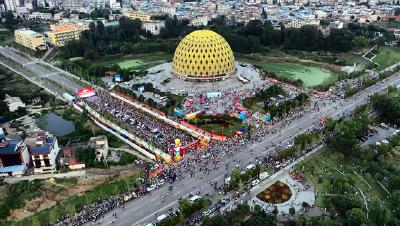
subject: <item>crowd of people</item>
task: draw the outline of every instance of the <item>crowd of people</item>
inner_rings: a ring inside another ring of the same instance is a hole
[[[167,154],[169,149],[175,145],[174,142],[178,137],[183,145],[191,143],[196,139],[194,137],[182,130],[176,128],[144,112],[134,108],[123,101],[113,97],[109,94],[103,91],[97,91],[96,95],[85,99],[91,106],[96,108],[99,112],[111,115],[120,125],[128,126],[129,130],[134,134],[145,141],[156,146]]]
[[[185,157],[179,164],[173,165],[163,165],[164,169],[162,173],[158,175],[158,179],[162,178],[171,183],[170,188],[171,192],[173,184],[178,181],[193,177],[201,179],[205,178],[209,174],[216,170],[223,169],[225,172],[225,177],[228,177],[232,169],[236,167],[242,169],[252,162],[244,162],[233,158],[235,154],[249,147],[249,145],[262,141],[269,134],[275,134],[295,120],[312,111],[318,111],[320,105],[323,106],[336,99],[319,101],[314,105],[308,106],[296,112],[289,113],[285,119],[280,119],[274,126],[260,123],[258,128],[247,131],[248,135],[236,135],[223,142],[219,142],[211,141],[206,150],[200,151],[195,151],[189,148]],[[141,111],[135,109],[127,103],[113,97],[102,91],[98,91],[97,95],[86,99],[87,103],[101,112],[112,115],[119,123],[128,125],[130,130],[145,141],[155,144],[160,148],[167,151],[174,143],[174,138],[180,138],[183,145],[192,142],[195,138],[181,130],[175,128]],[[118,208],[123,208],[123,203],[134,198],[152,193],[146,189],[154,183],[154,179],[146,178],[139,188],[132,186],[131,191],[125,191],[118,195],[102,200],[98,200],[90,206],[84,208],[73,217],[59,218],[64,225],[80,225],[90,222],[97,222],[102,220],[102,216],[111,210]],[[273,168],[274,171],[278,170],[297,159],[292,157],[277,162],[274,155],[261,155],[250,149],[249,153],[255,157],[255,164],[261,164],[267,167],[270,166],[281,165],[277,168]],[[209,183],[214,189],[215,193],[207,194],[212,196],[216,193],[224,192],[225,184],[209,181]],[[270,142],[268,146],[273,147],[277,150],[281,149],[286,144]],[[167,194],[160,198],[161,203],[165,200]],[[118,218],[116,214],[112,217]],[[192,190],[196,191],[195,186]]]

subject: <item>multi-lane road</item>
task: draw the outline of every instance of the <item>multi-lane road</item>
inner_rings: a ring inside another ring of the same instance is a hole
[[[84,88],[80,82],[74,81],[70,78],[66,78],[65,74],[60,73],[60,72],[53,69],[44,65],[40,60],[34,58],[30,58],[10,48],[0,47],[0,54],[5,57],[16,63],[17,64],[9,66],[15,70],[18,64],[20,71],[25,72],[25,76],[30,77],[38,82],[41,81],[48,80],[54,83],[59,85],[61,87],[55,87],[51,89],[61,96],[63,92],[70,92],[74,93],[76,90]]]
[[[325,106],[321,106],[319,111],[314,111],[308,112],[288,125],[283,127],[281,122],[271,127],[271,130],[275,128],[278,129],[278,133],[270,133],[261,141],[242,146],[242,151],[236,153],[231,157],[224,159],[220,168],[214,170],[207,175],[199,176],[176,181],[173,185],[174,189],[170,192],[165,186],[152,192],[152,195],[141,197],[126,204],[124,210],[118,209],[112,211],[104,216],[100,223],[102,225],[108,225],[112,224],[125,226],[132,225],[143,225],[146,223],[155,221],[156,217],[155,213],[164,213],[170,208],[178,207],[177,201],[180,197],[184,197],[199,191],[204,195],[215,191],[208,182],[217,182],[220,186],[224,181],[224,176],[226,172],[225,164],[229,162],[231,167],[235,165],[234,162],[239,160],[243,163],[243,167],[250,163],[255,162],[256,156],[263,156],[276,149],[269,144],[284,144],[292,139],[298,134],[312,128],[319,123],[320,119],[324,118],[328,116],[335,118],[353,111],[357,107],[367,102],[368,96],[376,92],[385,92],[388,85],[396,85],[400,83],[400,73],[396,73],[395,75],[366,89],[353,97],[346,100],[331,102]],[[16,64],[23,65],[23,68],[28,70],[40,77],[49,79],[53,82],[58,84],[72,91],[82,88],[82,84],[62,73],[50,69],[41,63],[24,56],[16,53],[11,49],[0,47],[0,54],[8,58]],[[161,203],[161,195],[165,196],[165,201]],[[10,68],[14,67],[8,62],[4,62]],[[116,220],[113,214],[117,212],[118,217]]]

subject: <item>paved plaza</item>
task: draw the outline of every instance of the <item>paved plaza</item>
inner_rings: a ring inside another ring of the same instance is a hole
[[[266,211],[271,213],[276,207],[279,214],[289,214],[289,209],[293,207],[297,212],[301,211],[303,202],[309,203],[309,206],[314,206],[315,202],[315,195],[313,186],[306,186],[308,184],[292,179],[288,174],[284,176],[278,181],[280,181],[288,185],[291,190],[292,194],[289,200],[283,203],[277,204],[268,203],[261,200],[255,196],[248,201],[248,204],[252,207],[258,205]],[[264,188],[267,189],[267,187]]]
[[[152,83],[154,87],[162,91],[177,94],[186,94],[190,95],[199,94],[205,94],[208,92],[221,92],[226,94],[228,93],[239,92],[248,89],[253,89],[259,87],[261,88],[266,82],[262,77],[259,70],[251,65],[245,63],[235,62],[236,66],[236,72],[230,77],[224,80],[220,81],[204,82],[186,81],[176,76],[172,72],[172,63],[164,63],[148,69],[149,74],[137,83]],[[245,84],[238,80],[238,76],[241,76],[249,81],[249,82]],[[170,82],[164,82],[169,78]]]

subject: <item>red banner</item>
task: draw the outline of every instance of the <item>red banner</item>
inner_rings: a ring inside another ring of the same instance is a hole
[[[77,95],[82,98],[90,97],[95,95],[94,88],[92,87],[86,87],[88,88],[81,89],[77,91]]]

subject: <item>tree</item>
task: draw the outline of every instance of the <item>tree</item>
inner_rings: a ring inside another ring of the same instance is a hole
[[[338,196],[334,196],[327,198],[327,202],[331,204],[340,214],[345,215],[347,211],[352,209],[355,208],[360,208],[363,206],[361,201],[360,200],[360,199],[355,196],[351,195],[336,195]]]
[[[362,48],[367,47],[369,43],[367,38],[364,36],[358,36],[354,37],[352,41],[352,45],[357,48]]]
[[[289,210],[289,213],[293,216],[294,215],[296,211],[295,212],[295,208],[291,207]]]
[[[261,14],[263,19],[267,19],[268,17],[268,16],[264,8],[262,8],[262,13]]]
[[[394,214],[395,212],[395,216],[399,218],[400,218],[400,190],[395,190],[397,191],[392,192],[391,202],[391,206],[393,211]]]
[[[380,119],[380,120],[398,125],[400,125],[400,101],[398,97],[397,96],[397,92],[385,94],[384,95],[374,94],[371,98],[372,105],[373,107],[377,112]]]
[[[394,15],[396,16],[400,16],[400,9],[398,6],[396,9],[395,7],[395,11]]]
[[[3,17],[4,17],[6,21],[5,22],[5,27],[10,30],[14,30],[16,25],[19,23],[19,20],[16,19],[13,12],[11,11],[5,11],[3,15]]]
[[[354,208],[352,209],[347,211],[346,214],[346,220],[348,225],[352,225],[357,226],[361,225],[366,222],[366,217],[364,211],[360,208]]]

